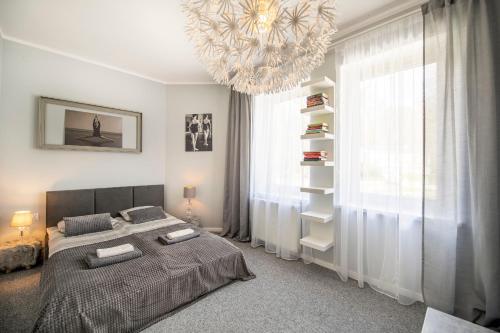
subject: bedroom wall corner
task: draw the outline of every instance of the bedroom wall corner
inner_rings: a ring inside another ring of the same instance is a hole
[[[184,217],[186,208],[186,201],[183,197],[183,185],[193,185],[197,187],[197,196],[193,202],[193,213],[200,218],[201,226],[212,231],[219,231],[222,227],[222,223],[226,146],[228,117],[229,88],[213,84],[205,85],[167,85],[166,90],[167,111],[166,116],[167,139],[165,177],[167,211],[180,218]],[[213,113],[213,152],[200,152],[185,151],[185,115],[195,113]]]
[[[152,184],[163,184],[165,176],[165,163],[166,141],[165,116],[166,106],[165,85],[70,58],[4,39],[1,80],[3,84],[0,106],[0,242],[19,237],[19,232],[8,225],[15,210],[29,210],[39,213],[40,218],[31,228],[30,234],[43,238],[45,225],[45,192],[49,190],[59,190]],[[37,110],[37,100],[40,95],[136,111],[143,113],[143,150],[142,154],[51,150],[44,150],[36,148]]]

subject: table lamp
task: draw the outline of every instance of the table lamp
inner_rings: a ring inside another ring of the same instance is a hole
[[[192,218],[192,210],[191,199],[195,198],[196,194],[196,187],[192,186],[185,186],[184,189],[184,198],[188,199],[188,203],[186,211],[186,219],[190,222]]]
[[[15,227],[19,229],[21,237],[21,241],[23,240],[24,230],[31,225],[32,225],[33,218],[33,214],[29,211],[16,211],[13,216],[10,225],[11,227]]]

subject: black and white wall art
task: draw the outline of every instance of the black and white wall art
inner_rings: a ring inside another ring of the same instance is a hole
[[[213,133],[213,118],[211,113],[206,113],[204,114],[187,114],[185,117],[185,152],[212,151]]]
[[[88,112],[76,111],[65,109],[65,139],[64,144],[68,145],[89,146],[122,148],[122,118],[120,117]]]
[[[40,97],[39,101],[38,146],[43,149],[57,149],[74,150],[139,153],[142,151],[142,114],[137,112],[89,104],[45,97]]]

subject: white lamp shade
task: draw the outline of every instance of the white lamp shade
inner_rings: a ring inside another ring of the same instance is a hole
[[[185,186],[184,189],[184,198],[190,199],[195,198],[196,194],[196,187],[192,186]]]
[[[19,228],[31,226],[33,218],[33,214],[29,211],[17,211],[12,218],[10,225],[12,227],[17,227]]]

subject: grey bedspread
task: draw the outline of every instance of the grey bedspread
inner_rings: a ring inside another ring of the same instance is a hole
[[[242,252],[223,238],[202,231],[199,237],[172,245],[164,246],[156,239],[161,235],[191,226],[186,223],[127,236],[109,241],[67,249],[54,254],[43,267],[41,282],[41,303],[40,312],[33,332],[134,332],[139,331],[166,317],[175,309],[235,280],[247,280],[255,277],[247,267]],[[89,270],[84,259],[87,253],[94,252],[98,248],[105,248],[119,245],[129,243],[143,252],[143,256],[133,260]]]

